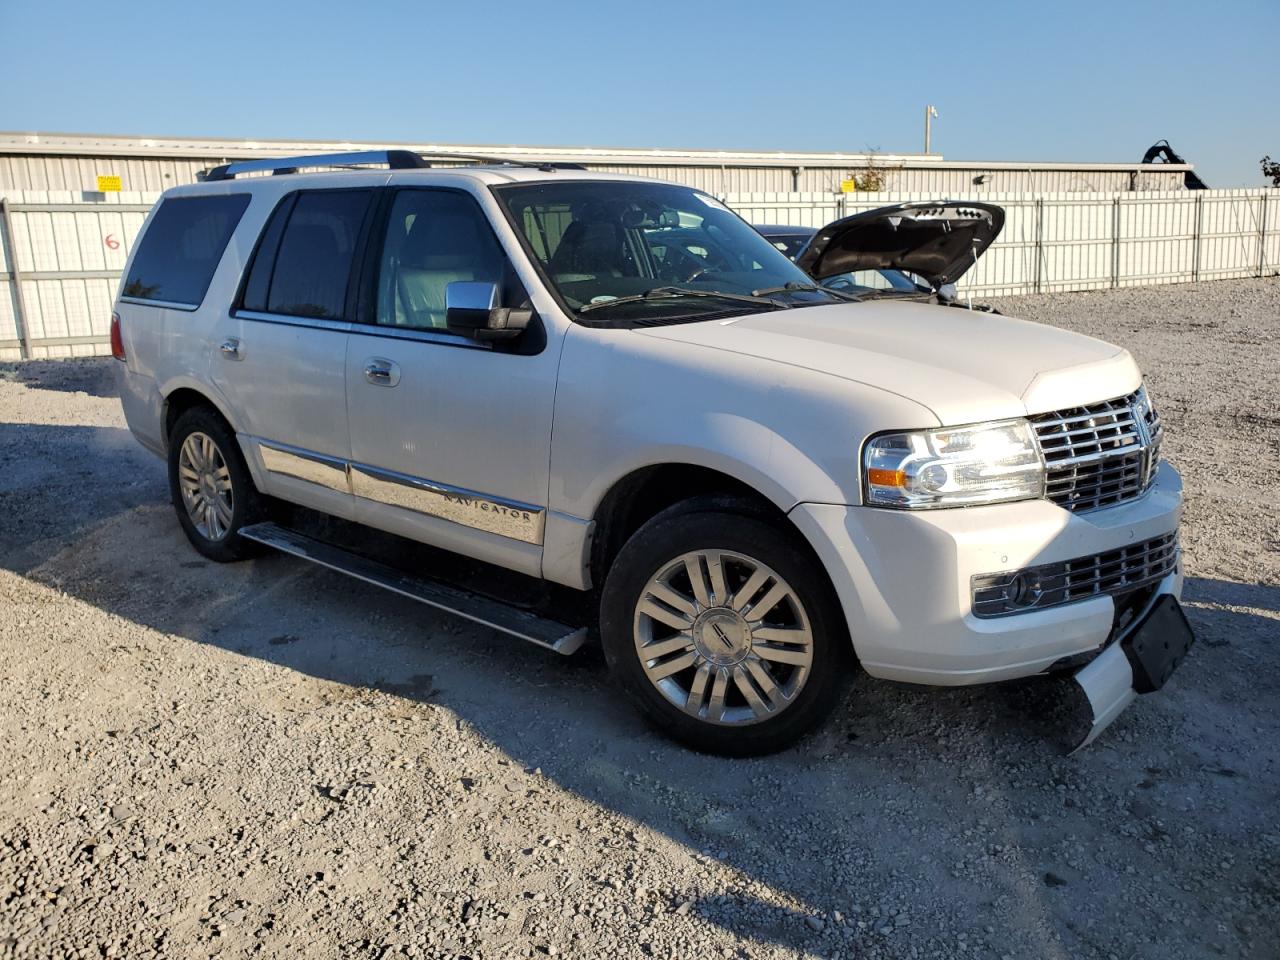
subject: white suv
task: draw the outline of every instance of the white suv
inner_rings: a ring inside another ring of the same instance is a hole
[[[1192,642],[1178,604],[1181,479],[1158,455],[1160,425],[1129,352],[1095,339],[1006,317],[823,287],[712,196],[685,186],[559,167],[487,163],[433,167],[417,155],[393,151],[232,164],[164,194],[148,218],[122,281],[112,330],[124,411],[138,441],[166,459],[178,518],[196,550],[218,561],[238,559],[267,543],[568,654],[579,646],[594,615],[576,623],[501,602],[483,576],[466,585],[424,579],[280,523],[281,500],[575,590],[597,610],[600,637],[612,674],[648,717],[685,744],[730,755],[772,751],[792,741],[831,710],[853,661],[874,677],[938,685],[972,684],[1073,669],[1094,711],[1093,737],[1138,694],[1160,688]],[[916,275],[955,278],[944,266],[991,242],[991,207],[942,204],[897,214],[879,229],[875,256],[849,257],[858,240],[822,230],[832,270],[891,265],[882,250],[922,229],[910,266]]]

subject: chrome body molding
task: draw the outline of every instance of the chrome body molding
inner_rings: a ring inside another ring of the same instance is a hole
[[[288,445],[259,439],[257,443],[265,469],[269,472],[312,483],[340,493],[351,493],[346,461]]]
[[[546,514],[544,507],[482,493],[364,464],[357,463],[272,441],[256,439],[265,469],[271,473],[316,484],[333,491],[439,518],[464,526],[535,545],[543,544]]]
[[[118,300],[135,305],[192,312],[199,309],[199,304],[192,304],[183,302],[149,299],[126,295],[121,295]]]
[[[442,329],[426,329],[367,323],[255,311],[240,309],[231,314],[236,319],[287,326],[351,333],[385,339],[404,340],[488,351],[492,350],[492,343],[477,340]],[[154,301],[138,301],[146,305],[163,306],[176,306],[181,309],[198,309],[181,305],[163,304]]]
[[[349,468],[351,492],[357,497],[433,516],[466,526],[535,545],[542,543],[545,523],[545,508],[505,499],[359,463],[350,463]]]
[[[353,326],[350,321],[271,313],[245,310],[238,310],[231,315],[237,319],[277,324],[277,325],[301,327],[339,332],[350,332]]]

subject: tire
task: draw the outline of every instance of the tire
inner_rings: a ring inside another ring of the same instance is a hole
[[[219,562],[230,562],[246,558],[258,552],[257,545],[238,536],[241,528],[260,519],[264,513],[264,500],[255,487],[234,434],[219,414],[210,407],[196,407],[181,413],[169,437],[168,472],[171,496],[179,522],[194,548],[207,558]]]
[[[851,648],[842,613],[823,569],[794,534],[767,519],[725,509],[722,504],[709,510],[678,506],[656,516],[639,529],[620,550],[606,578],[601,597],[601,641],[610,672],[644,715],[664,733],[695,750],[730,756],[764,755],[788,747],[831,713],[850,673]],[[702,576],[701,587],[694,587],[693,570]]]

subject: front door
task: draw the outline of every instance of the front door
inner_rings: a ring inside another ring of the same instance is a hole
[[[352,484],[357,519],[374,526],[533,575],[539,574],[548,489],[548,470],[557,352],[549,348],[537,317],[517,341],[484,343],[449,333],[445,326],[445,288],[453,281],[487,281],[501,285],[505,305],[519,306],[526,297],[492,228],[474,197],[462,190],[407,188],[394,192],[380,237],[374,237],[376,276],[368,291],[374,306],[369,324],[355,325],[347,340],[346,371]]]

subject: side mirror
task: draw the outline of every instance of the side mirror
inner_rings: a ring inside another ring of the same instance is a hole
[[[506,339],[519,335],[526,327],[532,316],[532,310],[511,309],[499,306],[501,299],[497,284],[487,282],[455,281],[447,284],[445,289],[446,327],[450,332],[478,340]]]
[[[946,303],[950,303],[956,301],[958,294],[957,288],[955,283],[948,283],[940,286],[937,291],[937,296],[940,301]]]

